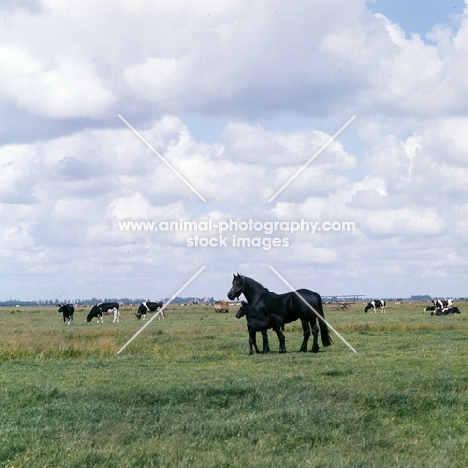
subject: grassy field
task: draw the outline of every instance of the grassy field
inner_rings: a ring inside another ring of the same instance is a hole
[[[88,309],[78,308],[72,326],[65,326],[55,308],[0,308],[0,465],[6,467],[299,467],[468,467],[468,305],[460,304],[461,316],[435,317],[422,313],[423,304],[389,305],[387,314],[364,314],[361,304],[343,312],[330,305],[325,309],[326,317],[357,351],[355,355],[333,334],[334,345],[316,354],[296,352],[303,338],[300,323],[286,326],[287,354],[279,354],[277,338],[270,333],[271,354],[249,356],[245,321],[234,318],[234,310],[227,314],[217,314],[209,306],[169,307],[166,320],[154,320],[126,350],[122,359],[115,354],[143,324],[135,319],[131,308],[122,308],[122,322],[114,325],[110,316],[104,318],[104,324],[86,323]]]

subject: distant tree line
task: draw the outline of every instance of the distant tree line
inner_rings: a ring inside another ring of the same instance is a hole
[[[55,306],[61,303],[71,303],[80,306],[90,306],[102,302],[118,302],[124,305],[132,305],[139,304],[146,301],[157,301],[157,298],[116,298],[112,297],[98,298],[94,297],[90,299],[65,299],[61,300],[57,299],[50,299],[34,301],[27,301],[15,299],[12,299],[4,301],[0,301],[0,306],[50,306]],[[215,302],[214,297],[205,297],[201,298],[193,297],[180,297],[178,296],[171,301],[171,303],[178,304],[198,304],[211,303]],[[160,299],[165,303],[171,298]]]
[[[54,306],[60,303],[72,303],[78,306],[90,306],[102,302],[118,302],[124,305],[135,305],[147,301],[156,301],[160,300],[165,304],[170,298],[159,299],[155,298],[122,298],[106,297],[104,298],[78,299],[66,299],[60,300],[56,299],[52,299],[33,301],[27,301],[12,299],[5,301],[0,301],[0,306],[50,306]],[[178,296],[171,301],[171,304],[211,304],[215,302],[214,297],[180,297]],[[427,295],[412,295],[408,298],[381,298],[390,301],[405,301],[409,300],[416,301],[429,301],[433,299],[440,299],[441,297],[437,296],[433,296]],[[330,296],[332,302],[339,302],[338,296]],[[452,298],[459,301],[468,301],[467,297]],[[376,298],[361,298],[362,302],[375,299]]]

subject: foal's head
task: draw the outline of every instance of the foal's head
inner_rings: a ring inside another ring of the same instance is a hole
[[[243,301],[240,303],[242,304],[236,314],[236,318],[240,319],[242,317],[246,315],[248,319],[249,308],[251,307],[247,302]]]

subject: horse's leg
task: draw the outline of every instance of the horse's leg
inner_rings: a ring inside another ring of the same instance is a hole
[[[301,321],[303,329],[303,342],[300,348],[299,352],[306,352],[307,350],[307,346],[309,338],[311,333],[309,324],[308,320],[304,319],[301,318]]]
[[[316,353],[319,351],[318,338],[318,333],[319,335],[317,323],[314,321],[312,328],[313,342],[312,348],[311,351],[312,353]]]
[[[268,335],[266,330],[262,330],[261,333],[262,333],[263,343],[263,353],[266,354],[270,352],[270,350],[268,340]]]

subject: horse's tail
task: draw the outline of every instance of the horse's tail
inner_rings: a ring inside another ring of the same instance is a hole
[[[327,347],[334,343],[333,342],[331,338],[327,324],[325,321],[319,318],[318,321],[319,321],[320,333],[323,347]],[[324,314],[322,304],[321,297],[318,295],[319,312],[320,316],[324,318]]]
[[[320,332],[321,336],[322,344],[325,347],[329,346],[334,343],[333,342],[330,336],[328,327],[326,323],[321,320],[319,325],[320,327]]]

